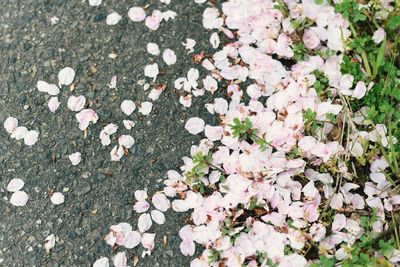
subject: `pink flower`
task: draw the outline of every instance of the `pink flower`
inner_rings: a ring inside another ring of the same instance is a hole
[[[152,200],[153,205],[159,210],[163,212],[167,211],[170,207],[171,205],[169,200],[164,194],[160,193],[157,193],[153,195]]]
[[[366,93],[367,89],[365,83],[363,81],[359,81],[356,85],[356,86],[353,93],[354,97],[357,97],[355,98],[360,99],[364,97]]]
[[[195,243],[193,241],[186,239],[184,239],[180,244],[180,249],[183,255],[186,256],[193,256],[195,252]]]
[[[162,20],[163,19],[162,14],[159,10],[154,10],[151,16],[146,17],[145,24],[150,30],[154,30],[153,31],[158,29]]]

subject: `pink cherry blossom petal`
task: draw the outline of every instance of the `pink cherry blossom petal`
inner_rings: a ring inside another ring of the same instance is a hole
[[[16,118],[12,117],[8,117],[4,122],[4,124],[3,124],[6,131],[11,134],[11,133],[15,131],[18,126],[18,120]]]
[[[29,198],[27,194],[23,191],[16,191],[11,195],[10,202],[13,206],[25,206],[28,201]]]
[[[154,246],[155,234],[148,233],[144,233],[146,234],[143,234],[141,241],[143,247],[150,251],[153,250]]]
[[[59,85],[60,89],[62,85],[70,85],[73,81],[75,77],[75,72],[72,68],[68,67],[65,68],[63,68],[58,74]]]
[[[67,106],[71,111],[75,111],[77,112],[83,109],[86,103],[86,98],[82,95],[78,96],[70,96],[68,99]]]
[[[145,20],[146,16],[146,14],[143,8],[139,7],[131,7],[128,12],[128,16],[131,20],[135,22],[139,22]]]
[[[103,257],[98,259],[94,262],[93,267],[109,267],[109,259],[107,257]]]
[[[60,101],[59,103],[58,97],[51,97],[48,103],[49,110],[54,113],[59,107],[60,105]]]
[[[70,161],[72,162],[70,163],[74,166],[78,165],[81,161],[81,154],[80,152],[76,152],[74,153],[73,153],[68,156]]]
[[[170,207],[171,206],[170,201],[164,194],[160,193],[157,193],[153,195],[152,200],[153,205],[159,210],[163,212],[167,211]]]
[[[60,192],[54,192],[51,197],[51,202],[55,205],[59,205],[63,203],[64,203],[65,198],[63,194]]]
[[[195,135],[203,131],[205,127],[205,123],[204,122],[201,118],[195,117],[193,117],[188,120],[185,125],[185,129],[191,134]]]
[[[150,212],[152,220],[158,224],[164,224],[166,220],[164,215],[161,211],[157,210],[153,210]]]
[[[35,145],[38,140],[39,134],[38,132],[34,130],[29,130],[24,137],[24,141],[25,145],[30,146],[31,146]]]
[[[108,15],[107,16],[106,20],[106,24],[111,26],[114,25],[118,24],[118,23],[122,18],[123,17],[116,12],[113,12]]]
[[[165,49],[167,50],[164,50],[163,54],[163,58],[164,62],[168,65],[172,65],[176,63],[177,59],[177,58],[173,50],[169,49]]]
[[[150,214],[146,213],[145,213],[141,215],[138,220],[138,226],[139,232],[143,233],[150,229],[150,228],[152,225],[152,220]]]
[[[136,107],[135,103],[131,100],[124,100],[121,104],[121,108],[124,113],[129,116],[130,115],[131,115],[136,108]]]
[[[10,180],[7,186],[6,190],[10,192],[16,192],[22,189],[25,183],[24,182],[24,181],[18,178],[13,178],[15,179]]]

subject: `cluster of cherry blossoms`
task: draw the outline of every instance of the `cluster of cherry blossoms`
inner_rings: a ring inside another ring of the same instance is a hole
[[[207,91],[212,94],[228,82],[226,93],[229,99],[217,98],[206,106],[207,110],[218,117],[220,125],[208,125],[200,118],[190,118],[184,126],[190,134],[203,134],[207,137],[191,148],[191,157],[184,157],[181,172],[170,170],[165,181],[164,194],[172,199],[172,210],[179,212],[191,211],[191,222],[180,230],[182,253],[187,256],[195,255],[196,243],[204,247],[201,256],[192,261],[191,266],[305,266],[314,261],[305,256],[313,245],[325,256],[341,261],[351,257],[351,247],[367,230],[362,226],[360,212],[373,213],[378,217],[371,225],[373,232],[380,233],[388,229],[385,213],[400,209],[400,200],[385,172],[389,165],[383,156],[377,153],[370,164],[370,181],[360,184],[350,182],[356,174],[349,168],[355,168],[347,162],[349,156],[356,158],[366,153],[366,142],[375,142],[386,146],[397,142],[396,137],[389,137],[385,125],[376,125],[369,133],[362,128],[367,125],[361,111],[349,115],[348,101],[363,98],[373,86],[373,82],[356,81],[352,75],[341,71],[342,57],[351,34],[349,22],[330,5],[323,1],[306,0],[302,1],[240,0],[222,2],[222,15],[217,7],[206,7],[203,16],[203,26],[207,29],[216,29],[232,40],[210,58],[197,55],[202,66],[210,72],[199,85],[199,71],[192,67],[185,77],[178,78],[174,84],[176,89],[186,91],[179,100],[182,105],[190,108],[192,95],[201,96]],[[334,121],[338,119],[348,123],[350,129],[348,143],[335,136],[339,129]],[[151,226],[153,215],[141,214],[138,224],[140,232],[147,231]],[[302,60],[294,60],[296,42],[302,42],[310,54]],[[322,73],[327,79],[327,97],[322,97],[316,86],[320,78],[317,73]],[[135,205],[134,210],[140,213],[147,211],[149,205],[142,196]],[[146,67],[145,75],[156,79],[159,67],[154,64]],[[214,49],[220,46],[219,34],[214,32],[209,40]],[[387,257],[390,262],[400,262],[400,251],[394,250]],[[381,43],[385,33],[381,28],[374,33],[373,41]],[[295,25],[304,21],[308,22],[299,37]],[[158,46],[148,44],[150,54],[159,54]],[[184,44],[191,53],[195,43],[189,39]],[[332,223],[325,222],[328,210],[333,216]],[[107,237],[114,236],[118,233],[111,230]],[[135,244],[139,244],[140,237],[137,232]],[[245,88],[241,88],[242,82],[247,82]],[[119,246],[124,244],[122,236]],[[248,99],[247,104],[241,101]]]
[[[333,6],[342,1],[290,0],[226,0],[218,7],[210,0],[203,13],[203,28],[211,32],[209,41],[212,48],[217,50],[212,55],[196,54],[193,58],[198,67],[192,67],[170,84],[180,93],[179,102],[186,107],[192,107],[192,98],[210,94],[225,93],[224,97],[216,97],[204,106],[206,110],[217,117],[219,124],[209,125],[200,117],[188,118],[184,127],[191,135],[200,135],[204,138],[190,149],[190,156],[182,158],[183,164],[179,170],[169,170],[159,192],[151,195],[151,204],[146,190],[137,190],[134,194],[136,201],[132,208],[138,214],[137,231],[127,221],[112,225],[104,240],[113,248],[135,249],[140,243],[143,248],[142,257],[149,256],[156,245],[156,226],[167,222],[164,213],[171,209],[176,212],[190,212],[189,222],[179,230],[180,250],[184,256],[198,256],[191,261],[191,267],[222,266],[236,267],[277,266],[285,267],[317,264],[321,257],[339,264],[353,257],[354,247],[370,231],[383,234],[390,229],[388,217],[400,209],[400,198],[398,187],[389,173],[392,166],[383,151],[375,148],[379,146],[387,148],[398,142],[385,124],[373,124],[364,115],[369,112],[365,106],[356,111],[351,110],[351,103],[365,98],[375,85],[373,80],[363,80],[342,69],[351,39],[356,37],[352,23]],[[160,73],[158,63],[153,60],[144,69],[144,76],[152,80],[149,84],[142,80],[138,82],[147,93],[148,101],[123,100],[119,108],[128,117],[122,124],[129,131],[136,125],[129,117],[137,110],[143,116],[149,116],[155,102],[167,88],[166,84],[153,85]],[[136,142],[130,134],[117,135],[119,128],[116,123],[108,123],[101,131],[99,137],[101,145],[106,147],[115,142],[110,152],[111,161],[119,161]],[[63,85],[72,87],[76,72],[67,66],[58,73],[58,85],[38,80],[37,89],[52,96],[47,104],[51,112],[55,112],[61,104],[57,96]],[[87,107],[85,96],[70,95],[67,104],[79,123],[79,129],[86,133],[90,123],[95,124],[99,119],[96,111]],[[157,30],[161,22],[175,18],[176,12],[154,10],[150,15],[146,14],[147,7],[130,7],[127,15],[130,20],[144,23],[152,31]],[[3,126],[13,139],[23,139],[27,146],[35,145],[39,134],[19,125],[17,119],[9,116]],[[22,189],[24,181],[13,178],[6,189],[13,193],[9,202],[16,206],[24,206],[29,198]],[[164,48],[162,54],[158,43],[148,43],[146,49],[151,56],[160,56],[167,67],[177,63],[177,56],[171,48]],[[400,263],[400,250],[393,249],[384,253],[377,251],[372,254],[394,264]],[[126,251],[116,253],[112,260],[115,267],[128,267]],[[378,26],[370,39],[376,44],[386,43],[386,31]],[[106,25],[116,25],[123,17],[113,11],[107,16]],[[61,192],[51,194],[51,202],[57,206],[66,200]],[[194,52],[195,40],[188,38],[182,44],[189,54]],[[45,247],[47,254],[55,245],[55,235],[46,237]],[[109,267],[109,257],[101,257],[94,263],[93,267]],[[81,163],[81,152],[69,154],[72,166]],[[117,76],[113,75],[109,88],[117,88]],[[89,0],[90,6],[99,6],[103,0]],[[199,68],[203,68],[209,73],[201,78]],[[390,3],[383,3],[385,11],[391,9]],[[166,5],[172,0],[159,0]],[[207,0],[194,0],[199,5]],[[368,165],[357,164],[368,160]],[[354,60],[364,61],[355,55]]]

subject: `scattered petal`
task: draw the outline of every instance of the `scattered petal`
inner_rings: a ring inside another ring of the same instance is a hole
[[[123,17],[116,12],[113,12],[109,14],[106,19],[106,24],[111,26],[114,25],[118,24],[118,23],[122,18]]]
[[[54,113],[59,107],[60,105],[60,101],[59,103],[58,97],[51,97],[48,103],[49,110]]]
[[[176,55],[175,55],[174,51],[171,50],[171,49],[168,49],[164,50],[163,54],[163,58],[164,62],[168,65],[172,65],[176,63],[177,59]]]
[[[135,103],[131,100],[124,100],[121,104],[121,108],[124,113],[129,116],[130,115],[131,115],[136,108],[136,107]]]
[[[11,195],[10,202],[13,206],[25,206],[28,201],[29,198],[27,194],[23,191],[16,191]]]
[[[74,166],[78,165],[81,161],[81,154],[80,152],[77,152],[73,153],[68,156],[70,160],[72,165]]]
[[[29,130],[24,137],[24,141],[25,145],[29,146],[33,146],[38,140],[39,134],[38,132],[34,130]]]
[[[68,99],[67,106],[71,111],[75,111],[77,112],[83,109],[86,103],[86,98],[82,95],[78,96],[70,96]]]
[[[16,118],[12,117],[8,117],[4,122],[4,124],[3,124],[6,131],[11,134],[11,133],[15,131],[18,126],[18,120]]]
[[[51,202],[55,205],[59,205],[63,203],[65,199],[63,194],[59,192],[54,192],[51,197]]]
[[[188,120],[185,125],[185,129],[191,134],[195,135],[203,131],[205,126],[205,125],[204,121],[200,118],[196,117],[193,117]]]
[[[139,108],[139,112],[143,115],[149,115],[152,110],[153,104],[151,102],[145,101],[146,102],[142,102]]]
[[[59,72],[58,77],[59,83],[59,87],[63,86],[61,85],[66,85],[66,86],[70,85],[73,81],[75,77],[75,72],[72,68],[68,67],[66,67]]]
[[[18,178],[11,179],[7,186],[6,190],[10,192],[16,192],[22,189],[24,185],[24,181]]]

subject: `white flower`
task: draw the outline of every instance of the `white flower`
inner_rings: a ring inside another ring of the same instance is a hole
[[[172,65],[176,63],[177,59],[177,58],[173,50],[169,49],[165,49],[167,50],[164,50],[163,54],[163,58],[164,62],[168,65]]]
[[[136,108],[136,107],[135,103],[131,100],[124,100],[121,104],[121,108],[124,113],[129,116],[130,115],[131,115]]]
[[[78,165],[81,161],[81,154],[80,152],[77,152],[70,154],[69,157],[70,160],[72,165],[74,166]]]
[[[153,210],[150,212],[152,220],[158,224],[164,224],[166,220],[165,217],[165,216],[161,211],[157,210]]]
[[[122,18],[123,17],[116,12],[113,12],[109,14],[106,19],[106,24],[111,26],[114,25],[118,24],[118,23]]]
[[[11,138],[13,138],[17,140],[20,140],[25,138],[25,137],[28,133],[29,132],[27,128],[23,126],[18,126],[11,134]]]
[[[68,67],[66,67],[59,72],[58,77],[59,83],[59,87],[61,87],[63,85],[70,85],[73,81],[75,77],[75,72],[72,68]]]
[[[50,199],[51,201],[54,205],[58,205],[63,203],[65,199],[63,194],[59,192],[54,192],[56,193],[53,193]]]

